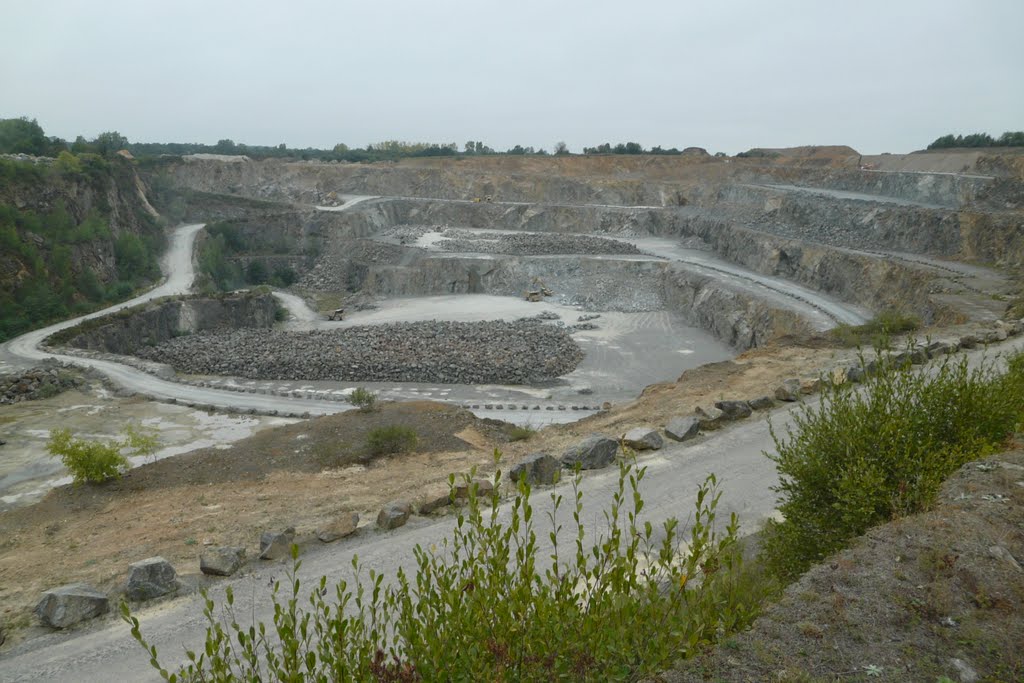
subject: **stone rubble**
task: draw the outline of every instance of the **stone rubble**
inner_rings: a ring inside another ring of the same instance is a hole
[[[180,337],[140,352],[146,358],[169,364],[185,374],[218,374],[254,379],[424,382],[454,384],[525,384],[550,380],[573,371],[585,355],[566,329],[528,322],[443,322],[431,321],[345,328],[340,330],[305,332],[240,330],[224,334],[197,334]]]

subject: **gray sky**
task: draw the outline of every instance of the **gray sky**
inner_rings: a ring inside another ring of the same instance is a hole
[[[547,148],[564,139],[573,151],[607,141],[681,147],[695,145],[732,154],[755,146],[774,147],[807,144],[848,144],[865,153],[917,150],[945,132],[1024,130],[1024,0],[786,0],[564,1],[552,0],[306,1],[4,0],[0,9],[5,55],[0,61],[0,117],[36,117],[49,134],[70,138],[116,129],[133,141],[215,142],[223,137],[250,144],[329,147],[340,141],[355,147],[386,139],[462,143],[479,139],[500,150],[518,144]]]

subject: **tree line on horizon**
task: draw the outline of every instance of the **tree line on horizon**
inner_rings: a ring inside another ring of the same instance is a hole
[[[1024,147],[1024,131],[1006,131],[997,139],[986,133],[975,133],[967,135],[958,135],[948,134],[940,137],[928,145],[927,149],[970,148],[997,147]]]

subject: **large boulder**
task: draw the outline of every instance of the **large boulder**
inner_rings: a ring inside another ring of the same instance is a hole
[[[205,549],[200,557],[200,569],[203,574],[219,576],[230,576],[237,572],[244,563],[246,555],[244,548],[228,546],[221,546]]]
[[[423,515],[429,514],[452,503],[452,490],[449,483],[430,485],[415,501],[415,508],[418,514]]]
[[[261,535],[259,559],[268,560],[276,560],[290,556],[292,543],[294,543],[295,533],[294,527],[289,527],[284,530],[279,532],[265,532]]]
[[[748,402],[740,400],[723,400],[715,403],[715,407],[722,411],[728,420],[733,420],[750,417],[752,413],[752,407]]]
[[[799,400],[801,396],[801,383],[799,379],[791,378],[783,381],[775,390],[774,395],[777,400],[785,402],[794,402]]]
[[[398,528],[406,524],[412,512],[412,508],[411,504],[405,501],[392,501],[383,507],[378,514],[377,525],[381,528],[387,530]]]
[[[718,428],[728,419],[724,411],[714,406],[707,405],[703,406],[698,406],[695,410],[695,415],[700,424],[701,429],[706,430],[710,430]]]
[[[756,411],[772,409],[775,405],[775,401],[771,396],[765,395],[750,400],[748,403],[751,408]]]
[[[551,485],[556,483],[560,475],[561,465],[557,459],[547,453],[537,452],[528,455],[511,469],[510,478],[514,483],[525,477],[526,482],[531,485]]]
[[[564,467],[573,468],[578,464],[582,469],[600,469],[608,466],[613,462],[618,450],[618,444],[615,440],[599,434],[593,434],[577,444],[569,448],[562,454],[560,461]]]
[[[44,625],[54,628],[61,629],[109,612],[109,600],[107,596],[91,586],[83,583],[74,583],[44,592],[42,598],[35,609],[36,614]]]
[[[492,494],[494,489],[493,482],[488,479],[474,479],[469,482],[464,480],[457,482],[455,486],[455,499],[463,501],[468,500],[471,488],[475,487],[476,495],[481,498],[488,497]]]
[[[175,591],[178,587],[176,572],[171,564],[162,557],[156,556],[130,564],[125,591],[126,597],[130,600],[148,600],[163,596]]]
[[[690,416],[678,417],[671,418],[665,428],[666,436],[674,440],[682,442],[695,438],[699,434],[700,428],[700,422],[696,417]]]
[[[623,437],[623,443],[628,447],[634,450],[640,451],[647,450],[657,450],[662,448],[664,442],[661,436],[656,429],[645,427],[637,427],[628,431]]]
[[[344,538],[353,534],[357,529],[360,517],[356,512],[346,513],[341,515],[333,521],[316,529],[316,536],[321,542],[328,543]]]

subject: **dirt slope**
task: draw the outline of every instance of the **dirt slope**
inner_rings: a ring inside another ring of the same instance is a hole
[[[783,681],[801,682],[848,681],[935,682],[940,680],[1006,682],[1024,680],[1024,571],[1017,562],[1024,562],[1024,451],[1018,449],[966,465],[946,482],[934,510],[877,527],[843,551],[813,569],[786,590],[783,599],[764,613],[750,631],[730,640],[711,653],[662,676],[665,683]]]

